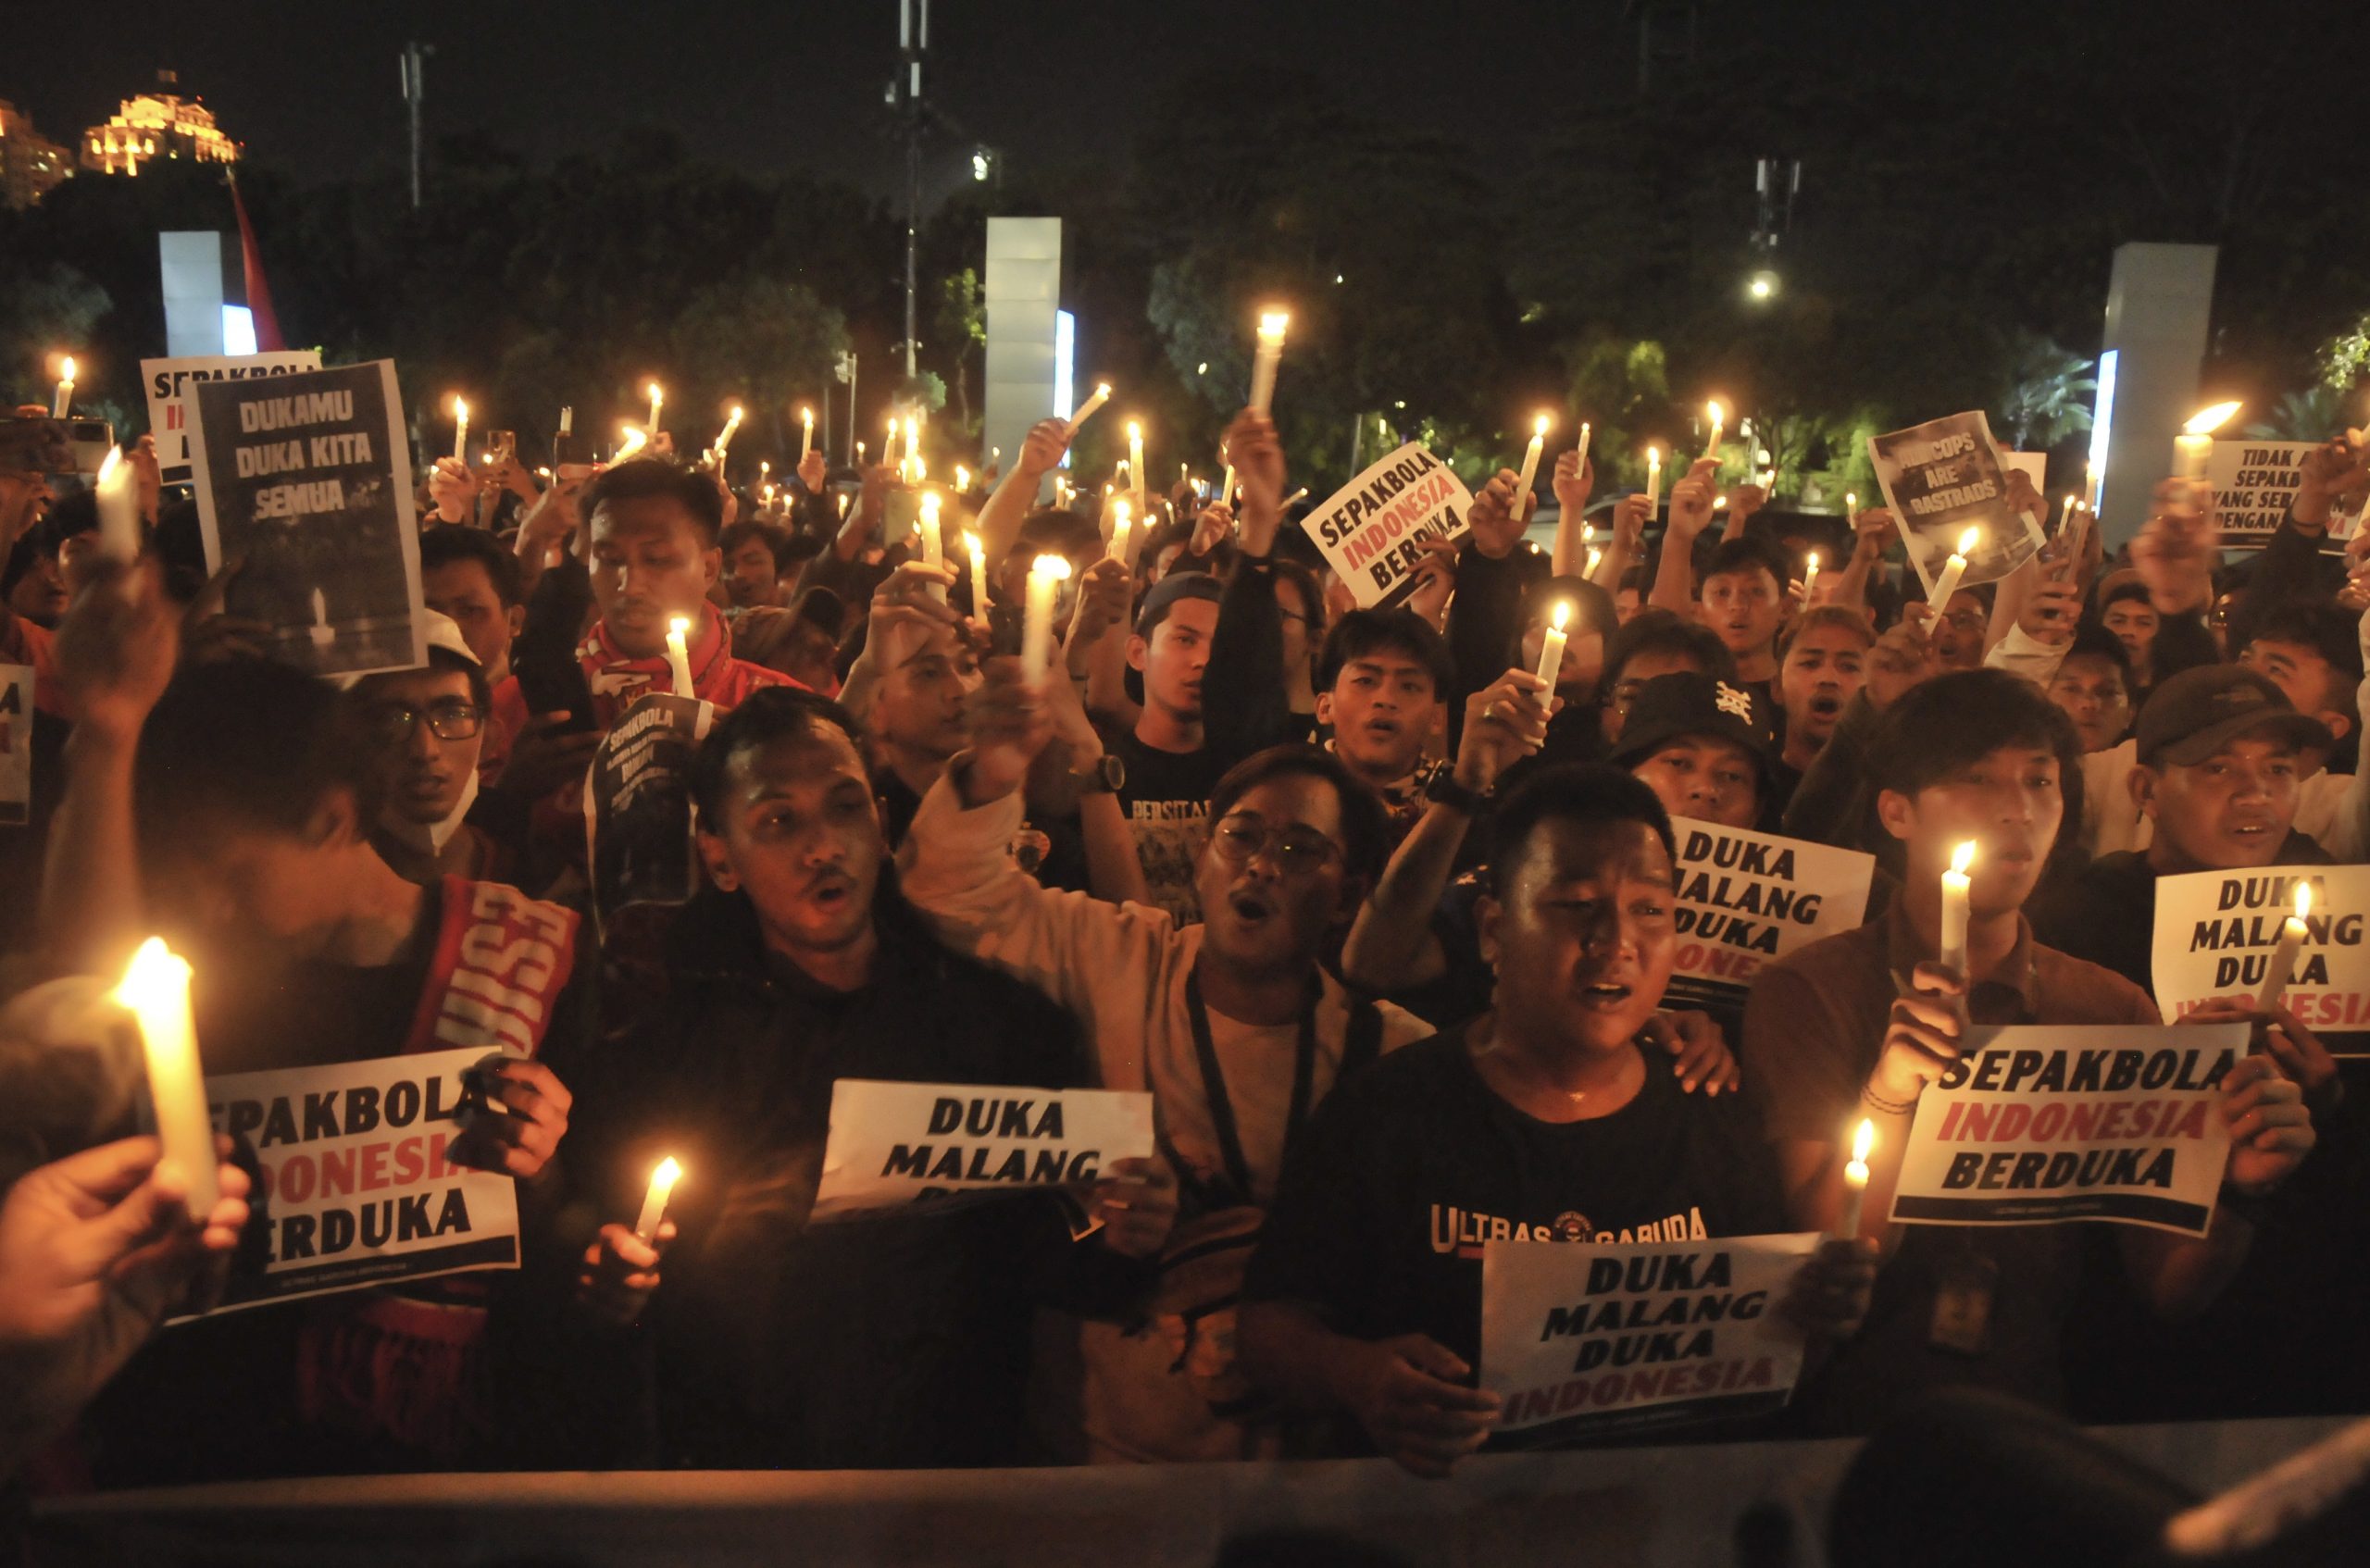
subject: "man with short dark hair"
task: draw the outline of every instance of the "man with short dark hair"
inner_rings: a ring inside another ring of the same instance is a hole
[[[1105,736],[1105,746],[1123,770],[1116,782],[1120,804],[1129,819],[1147,888],[1154,903],[1183,921],[1193,918],[1193,868],[1209,792],[1225,765],[1205,742],[1204,678],[1216,637],[1224,586],[1208,573],[1179,572],[1165,577],[1147,594],[1126,646],[1127,663],[1142,676],[1144,701],[1132,728]]]
[[[1699,587],[1699,618],[1717,635],[1736,663],[1740,679],[1768,702],[1778,671],[1775,643],[1786,614],[1786,564],[1767,546],[1753,537],[1724,540],[1715,550]]]
[[[781,529],[759,520],[743,520],[726,527],[718,537],[725,567],[725,582],[734,612],[760,606],[780,607],[780,579],[790,538]]]
[[[1794,787],[1833,734],[1844,712],[1864,684],[1865,660],[1876,641],[1876,632],[1863,611],[1839,605],[1819,605],[1809,610],[1790,628],[1778,646],[1779,699],[1782,705],[1784,742],[1775,808],[1781,812]]]
[[[1709,628],[1664,609],[1649,607],[1639,611],[1622,625],[1607,644],[1603,674],[1599,683],[1603,731],[1608,745],[1619,741],[1631,706],[1646,682],[1660,676],[1687,671],[1737,683],[1735,664],[1722,641]]]
[[[2047,693],[2073,723],[2086,754],[2105,751],[2123,740],[2134,715],[2129,658],[2119,640],[2101,627],[2086,623],[2077,628],[2064,653],[2046,685]]]
[[[512,749],[533,720],[510,662],[512,644],[526,621],[518,556],[483,529],[448,527],[424,531],[419,543],[423,593],[428,608],[451,619],[475,659],[489,688],[480,765],[480,781],[490,786],[499,781]]]
[[[1327,636],[1318,664],[1316,718],[1331,730],[1326,744],[1383,796],[1402,829],[1423,811],[1423,790],[1437,768],[1425,763],[1427,753],[1438,750],[1453,672],[1444,641],[1418,616],[1407,610],[1359,609],[1345,614]]]
[[[1771,790],[1770,766],[1772,747],[1765,708],[1751,688],[1690,672],[1678,672],[1644,681],[1630,707],[1621,738],[1607,759],[1650,785],[1670,814],[1741,829],[1761,826]]]

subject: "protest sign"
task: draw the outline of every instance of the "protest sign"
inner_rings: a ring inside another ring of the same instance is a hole
[[[702,700],[652,691],[633,703],[602,740],[584,781],[584,803],[595,911],[605,940],[622,912],[639,904],[669,909],[686,902],[700,887],[690,775],[692,754],[713,721],[713,707]]]
[[[1419,443],[1410,442],[1371,466],[1304,519],[1302,525],[1364,609],[1398,604],[1413,591],[1415,565],[1422,558],[1421,541],[1431,538],[1456,540],[1468,530],[1472,496],[1453,471]]]
[[[2203,1236],[2228,1162],[2229,1133],[2217,1104],[2220,1078],[2248,1048],[2249,1028],[2240,1025],[2177,1027],[2014,1027],[1969,1031],[1966,1053],[1920,1096],[1890,1213],[1893,1222],[2010,1226],[2099,1219]]]
[[[1870,454],[1888,506],[1891,510],[1927,594],[1970,526],[1980,531],[1960,582],[1968,587],[2002,579],[2038,551],[2022,517],[2011,511],[2003,458],[1990,436],[1987,417],[1979,411],[1948,416],[1906,429],[1869,438]]]
[[[2312,906],[2304,921],[2307,931],[2282,1002],[2335,1056],[2370,1056],[2370,951],[2364,947],[2364,910],[2370,909],[2370,865],[2314,865],[2190,873],[2158,877],[2152,962],[2153,989],[2160,1011],[2169,1019],[2185,1015],[2211,997],[2258,994],[2291,910],[2295,886],[2300,877],[2312,889]]]
[[[31,797],[32,738],[35,671],[31,666],[0,665],[0,826],[22,826],[30,821]]]
[[[455,1166],[447,1159],[467,1092],[464,1076],[490,1053],[462,1049],[207,1078],[206,1089],[214,1126],[253,1150],[262,1175],[251,1199],[262,1243],[238,1254],[219,1311],[474,1270],[518,1267],[519,1260],[515,1186],[509,1176]]]
[[[2207,464],[2207,482],[2213,492],[2221,545],[2227,549],[2260,549],[2276,534],[2301,488],[2302,461],[2318,442],[2225,440],[2212,442]],[[2327,522],[2326,538],[2349,539],[2360,522],[2357,515],[2334,506]]]
[[[819,1222],[956,1198],[977,1199],[1097,1180],[1116,1160],[1149,1158],[1154,1149],[1152,1098],[1149,1093],[926,1083],[841,1078],[834,1085],[827,1148],[812,1219]]]
[[[1804,1338],[1773,1312],[1821,1237],[1807,1234],[1602,1246],[1492,1239],[1483,1249],[1481,1388],[1502,1399],[1501,1432],[1547,1427],[1531,1440],[1762,1413],[1785,1404],[1801,1372]]]
[[[191,453],[208,571],[235,556],[244,562],[226,591],[225,609],[272,628],[271,654],[324,676],[418,666],[426,662],[425,623],[409,457],[393,365],[382,362],[258,379],[193,381],[184,398],[192,413]]]
[[[1855,927],[1864,921],[1875,861],[1865,853],[1683,818],[1672,819],[1678,848],[1676,925],[1679,943],[1666,996],[1678,1004],[1740,1009],[1751,982],[1765,964],[1824,937]]]
[[[193,478],[187,388],[192,381],[249,380],[320,369],[320,356],[317,350],[267,352],[243,355],[207,355],[141,360],[150,429],[164,483],[184,483]]]

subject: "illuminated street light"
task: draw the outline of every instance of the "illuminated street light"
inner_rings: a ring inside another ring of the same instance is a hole
[[[971,157],[972,173],[975,181],[983,182],[990,178],[990,155],[984,150],[975,151]]]
[[[1765,302],[1770,299],[1778,292],[1779,286],[1779,278],[1774,270],[1764,268],[1753,272],[1748,280],[1747,292],[1750,297],[1756,302]]]

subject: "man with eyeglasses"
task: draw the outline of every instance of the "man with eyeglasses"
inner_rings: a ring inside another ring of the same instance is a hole
[[[994,661],[970,704],[971,742],[927,793],[910,828],[901,865],[903,890],[945,943],[1032,983],[1076,1014],[1095,1044],[1103,1086],[1154,1093],[1162,1159],[1179,1176],[1182,1203],[1151,1327],[1136,1331],[1082,1323],[1084,1458],[1118,1462],[1274,1457],[1281,1432],[1232,1366],[1232,1315],[1237,1282],[1290,1144],[1316,1104],[1359,1063],[1429,1032],[1419,1020],[1386,1003],[1359,1003],[1319,966],[1329,935],[1349,918],[1383,860],[1387,820],[1381,802],[1337,755],[1302,745],[1259,751],[1224,774],[1208,800],[1210,828],[1193,861],[1193,888],[1204,919],[1181,927],[1162,910],[1044,889],[1014,865],[1005,850],[1022,818],[1021,783],[1053,729],[1044,703],[1010,660]]]
[[[419,667],[361,677],[347,693],[375,747],[373,761],[381,784],[381,803],[370,835],[371,847],[405,879],[425,887],[451,875],[480,880],[511,881],[525,830],[524,821],[499,823],[498,794],[480,794],[478,765],[491,699],[483,669],[451,617],[427,610],[429,664]]]

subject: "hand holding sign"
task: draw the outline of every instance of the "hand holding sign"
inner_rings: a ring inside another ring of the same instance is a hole
[[[2280,1076],[2271,1058],[2251,1055],[2240,1059],[2222,1079],[2220,1109],[2231,1135],[2227,1183],[2251,1197],[2266,1195],[2290,1176],[2314,1148],[2317,1137],[2298,1086]]]
[[[1673,1010],[1656,1014],[1647,1024],[1642,1037],[1647,1043],[1657,1046],[1673,1059],[1673,1072],[1688,1093],[1703,1088],[1708,1098],[1716,1098],[1722,1090],[1740,1089],[1740,1071],[1717,1023],[1709,1014],[1698,1010]]]
[[[1418,1477],[1445,1478],[1458,1460],[1475,1452],[1487,1441],[1500,1410],[1500,1398],[1467,1386],[1473,1369],[1438,1342],[1423,1335],[1407,1335],[1381,1341],[1341,1341],[1333,1378],[1338,1400],[1355,1416],[1378,1451]]]
[[[566,1134],[573,1097],[548,1066],[533,1060],[497,1054],[483,1061],[472,1075],[472,1086],[482,1093],[482,1101],[467,1106],[460,1120],[461,1135],[454,1140],[448,1157],[453,1164],[530,1180],[542,1173]]]
[[[2343,1099],[2343,1086],[2337,1064],[2316,1035],[2303,1026],[2285,1005],[2275,1005],[2267,1011],[2260,1009],[2254,997],[2244,994],[2206,999],[2181,1014],[2177,1022],[2187,1024],[2245,1022],[2252,1027],[2252,1048],[2266,1052],[2282,1075],[2300,1087],[2307,1102],[2322,1107],[2325,1115]]]
[[[1129,1258],[1146,1259],[1156,1256],[1166,1243],[1178,1215],[1178,1183],[1173,1174],[1157,1159],[1129,1158],[1113,1161],[1105,1169],[1104,1176],[1089,1189],[1089,1217],[1103,1227],[1100,1240],[1110,1250]]]

